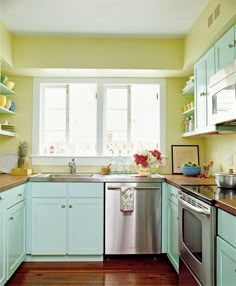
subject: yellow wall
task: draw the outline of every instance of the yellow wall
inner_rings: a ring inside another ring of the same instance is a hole
[[[11,65],[12,65],[12,38],[11,34],[7,31],[4,25],[0,22],[0,60],[5,62],[6,64]],[[1,70],[0,72],[1,74]]]
[[[214,160],[214,164],[212,170],[212,175],[216,172],[226,172],[231,167],[233,167],[236,172],[236,133],[232,133],[234,134],[222,135],[215,135],[207,136],[206,141],[206,154],[207,154],[206,158],[208,161],[213,160]],[[233,166],[228,166],[227,157],[232,154],[233,156]]]
[[[123,69],[156,69],[181,70],[183,65],[183,53],[184,39],[139,39],[97,38],[44,38],[14,37],[14,50],[13,54],[15,68],[94,68]]]

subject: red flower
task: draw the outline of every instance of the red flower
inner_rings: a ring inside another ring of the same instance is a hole
[[[148,163],[147,161],[148,157],[143,155],[135,154],[134,156],[135,162],[137,165],[140,164],[144,167],[148,167]]]
[[[148,151],[155,157],[157,157],[155,158],[161,162],[162,159],[161,152],[155,149],[155,150]]]

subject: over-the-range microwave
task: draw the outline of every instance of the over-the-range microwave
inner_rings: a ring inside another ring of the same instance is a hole
[[[229,64],[212,76],[209,81],[209,91],[208,112],[208,120],[211,125],[219,124],[236,121],[236,60],[235,60]]]

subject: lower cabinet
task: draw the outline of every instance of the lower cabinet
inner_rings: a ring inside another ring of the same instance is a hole
[[[22,185],[12,188],[0,193],[0,286],[5,285],[6,281],[9,280],[12,275],[24,260],[25,256],[25,192],[26,184],[22,184]]]
[[[217,286],[236,286],[236,217],[222,210],[218,209],[218,216],[217,251]]]
[[[103,228],[104,220],[103,215],[104,211],[103,202],[103,196],[104,192],[103,183],[43,183],[31,183],[32,199],[32,216],[31,227],[32,231],[31,242],[31,255],[50,256],[57,255],[66,256],[64,255],[82,256],[82,258],[86,256],[96,256],[102,258],[103,254]]]
[[[220,286],[235,286],[236,284],[236,248],[235,248],[231,245],[219,237],[217,237],[217,285]]]
[[[167,251],[167,255],[170,261],[178,274],[179,271],[179,261],[178,240],[178,188],[175,187],[171,185],[168,185],[168,236]]]
[[[25,257],[25,202],[21,201],[7,210],[7,279],[9,279],[23,261]]]
[[[5,225],[6,217],[5,200],[5,196],[3,192],[1,195],[0,193],[0,286],[4,285],[7,279],[6,276],[6,229]]]

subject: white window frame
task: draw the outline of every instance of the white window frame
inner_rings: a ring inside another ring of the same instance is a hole
[[[159,110],[161,122],[160,127],[160,148],[163,158],[162,166],[166,165],[165,156],[166,158],[166,80],[163,78],[34,78],[33,83],[33,113],[32,136],[32,165],[67,165],[71,158],[71,156],[61,155],[55,155],[51,156],[43,155],[39,155],[40,141],[40,111],[42,103],[40,96],[41,91],[39,86],[42,84],[58,84],[81,83],[97,83],[97,134],[100,134],[97,138],[97,156],[82,156],[75,156],[77,164],[83,166],[98,166],[108,164],[111,158],[107,156],[102,156],[103,149],[104,131],[103,127],[105,118],[103,106],[105,98],[104,93],[105,84],[139,84],[160,84],[160,95],[158,95],[159,105]]]

